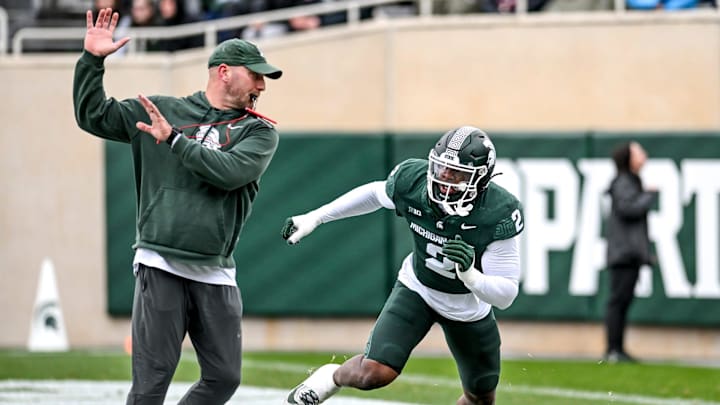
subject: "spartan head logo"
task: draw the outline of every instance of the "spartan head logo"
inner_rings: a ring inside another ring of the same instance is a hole
[[[214,150],[219,150],[221,147],[219,140],[219,132],[215,127],[208,125],[200,126],[195,136],[195,141],[200,143],[204,147]]]

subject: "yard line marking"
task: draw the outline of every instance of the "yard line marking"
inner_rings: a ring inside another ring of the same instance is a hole
[[[498,388],[498,392],[508,392],[546,396],[551,397],[611,401],[617,404],[667,405],[720,405],[720,402],[707,401],[698,399],[666,398],[623,393],[577,390],[554,387],[544,387],[508,384],[501,383]],[[399,375],[398,380],[409,384],[424,385],[431,385],[451,387],[458,387],[460,383],[458,379],[407,373]],[[271,362],[251,360],[244,360],[243,364],[251,368],[255,368],[291,372],[304,372],[308,374],[321,365],[313,366],[280,362]]]

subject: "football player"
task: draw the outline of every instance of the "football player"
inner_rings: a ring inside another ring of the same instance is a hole
[[[521,269],[518,240],[524,224],[521,204],[510,192],[491,181],[496,161],[495,147],[486,133],[472,126],[464,126],[445,133],[430,151],[428,159],[409,159],[396,166],[385,181],[378,181],[359,186],[316,210],[287,219],[281,235],[292,246],[312,232],[318,225],[339,219],[370,213],[382,207],[393,210],[407,221],[414,240],[413,251],[404,259],[395,284],[371,332],[364,354],[358,354],[341,364],[325,364],[289,393],[285,404],[320,404],[344,386],[370,390],[389,385],[401,373],[412,351],[436,322],[442,327],[449,348],[457,364],[463,391],[456,404],[493,404],[500,373],[500,338],[492,307],[508,308],[517,296]]]

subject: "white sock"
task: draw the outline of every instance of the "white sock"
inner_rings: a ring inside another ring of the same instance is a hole
[[[332,396],[340,390],[339,386],[335,384],[333,377],[334,372],[341,366],[338,364],[326,364],[317,369],[314,373],[307,378],[302,384],[314,390],[318,395],[321,402]]]

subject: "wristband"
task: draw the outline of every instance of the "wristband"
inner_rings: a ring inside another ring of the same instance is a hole
[[[172,127],[171,132],[171,133],[166,140],[166,143],[172,146],[173,143],[178,136],[182,136],[183,132],[179,129],[175,127]]]

